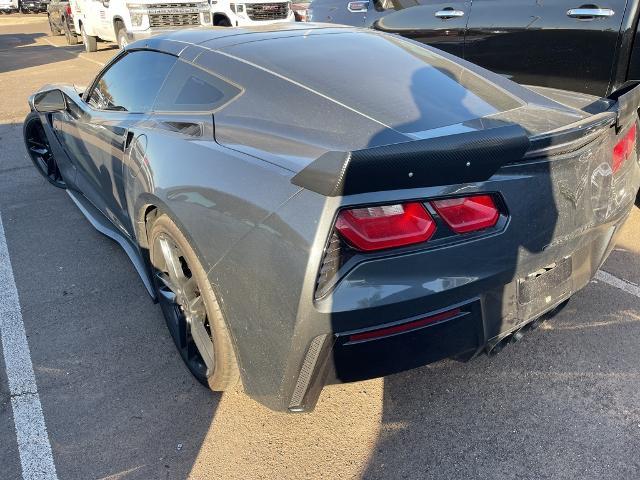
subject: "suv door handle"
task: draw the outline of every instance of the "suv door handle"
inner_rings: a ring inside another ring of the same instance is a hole
[[[454,9],[450,7],[443,9],[435,12],[434,16],[443,20],[454,18],[458,18],[464,16],[465,11]]]
[[[574,18],[585,20],[588,20],[596,18],[607,18],[612,16],[616,13],[611,8],[587,7],[580,7],[567,10],[567,16]]]

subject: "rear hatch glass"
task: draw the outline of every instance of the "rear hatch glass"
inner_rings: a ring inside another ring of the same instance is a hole
[[[319,35],[299,35],[233,45],[221,49],[226,53],[243,59],[332,99],[403,133],[414,133],[454,124],[514,109],[523,105],[521,101],[497,86],[456,63],[420,46],[389,36],[366,32],[347,32]],[[303,104],[291,108],[304,108]],[[282,99],[286,102],[286,91]]]

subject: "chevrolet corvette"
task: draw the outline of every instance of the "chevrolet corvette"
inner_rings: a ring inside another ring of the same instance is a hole
[[[172,32],[126,46],[86,88],[49,84],[32,95],[23,131],[27,152],[37,170],[52,185],[64,189],[91,224],[124,247],[151,297],[159,303],[170,333],[186,366],[201,383],[220,392],[241,381],[245,393],[273,410],[296,412],[313,410],[324,385],[383,376],[449,358],[468,360],[482,353],[498,352],[588,284],[613,248],[619,229],[632,209],[640,182],[640,167],[636,147],[640,87],[630,82],[606,98],[549,89],[530,89],[446,53],[400,37],[357,28],[307,24],[290,24],[258,29],[197,29]]]

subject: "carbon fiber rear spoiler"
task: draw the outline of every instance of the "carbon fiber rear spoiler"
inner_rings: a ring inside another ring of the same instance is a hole
[[[627,126],[634,118],[637,113],[640,106],[640,81],[629,81],[611,94],[607,98],[618,102],[612,107],[612,110],[616,110],[617,115],[616,124],[616,133]]]
[[[487,181],[503,165],[520,160],[527,151],[530,144],[528,135],[520,125],[507,125],[494,128],[376,147],[348,152],[330,151],[320,156],[292,178],[291,183],[327,196],[336,196],[372,192]]]

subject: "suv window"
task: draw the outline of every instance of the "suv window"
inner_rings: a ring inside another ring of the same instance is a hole
[[[214,75],[192,65],[179,60],[171,72],[156,99],[153,110],[164,112],[203,112],[215,110],[232,99],[240,93],[241,89]]]
[[[155,98],[169,72],[177,60],[174,56],[158,52],[148,51],[134,51],[127,54],[115,63],[102,75],[89,94],[88,102],[92,107],[102,110],[127,111],[137,113],[147,112],[151,110]]]

